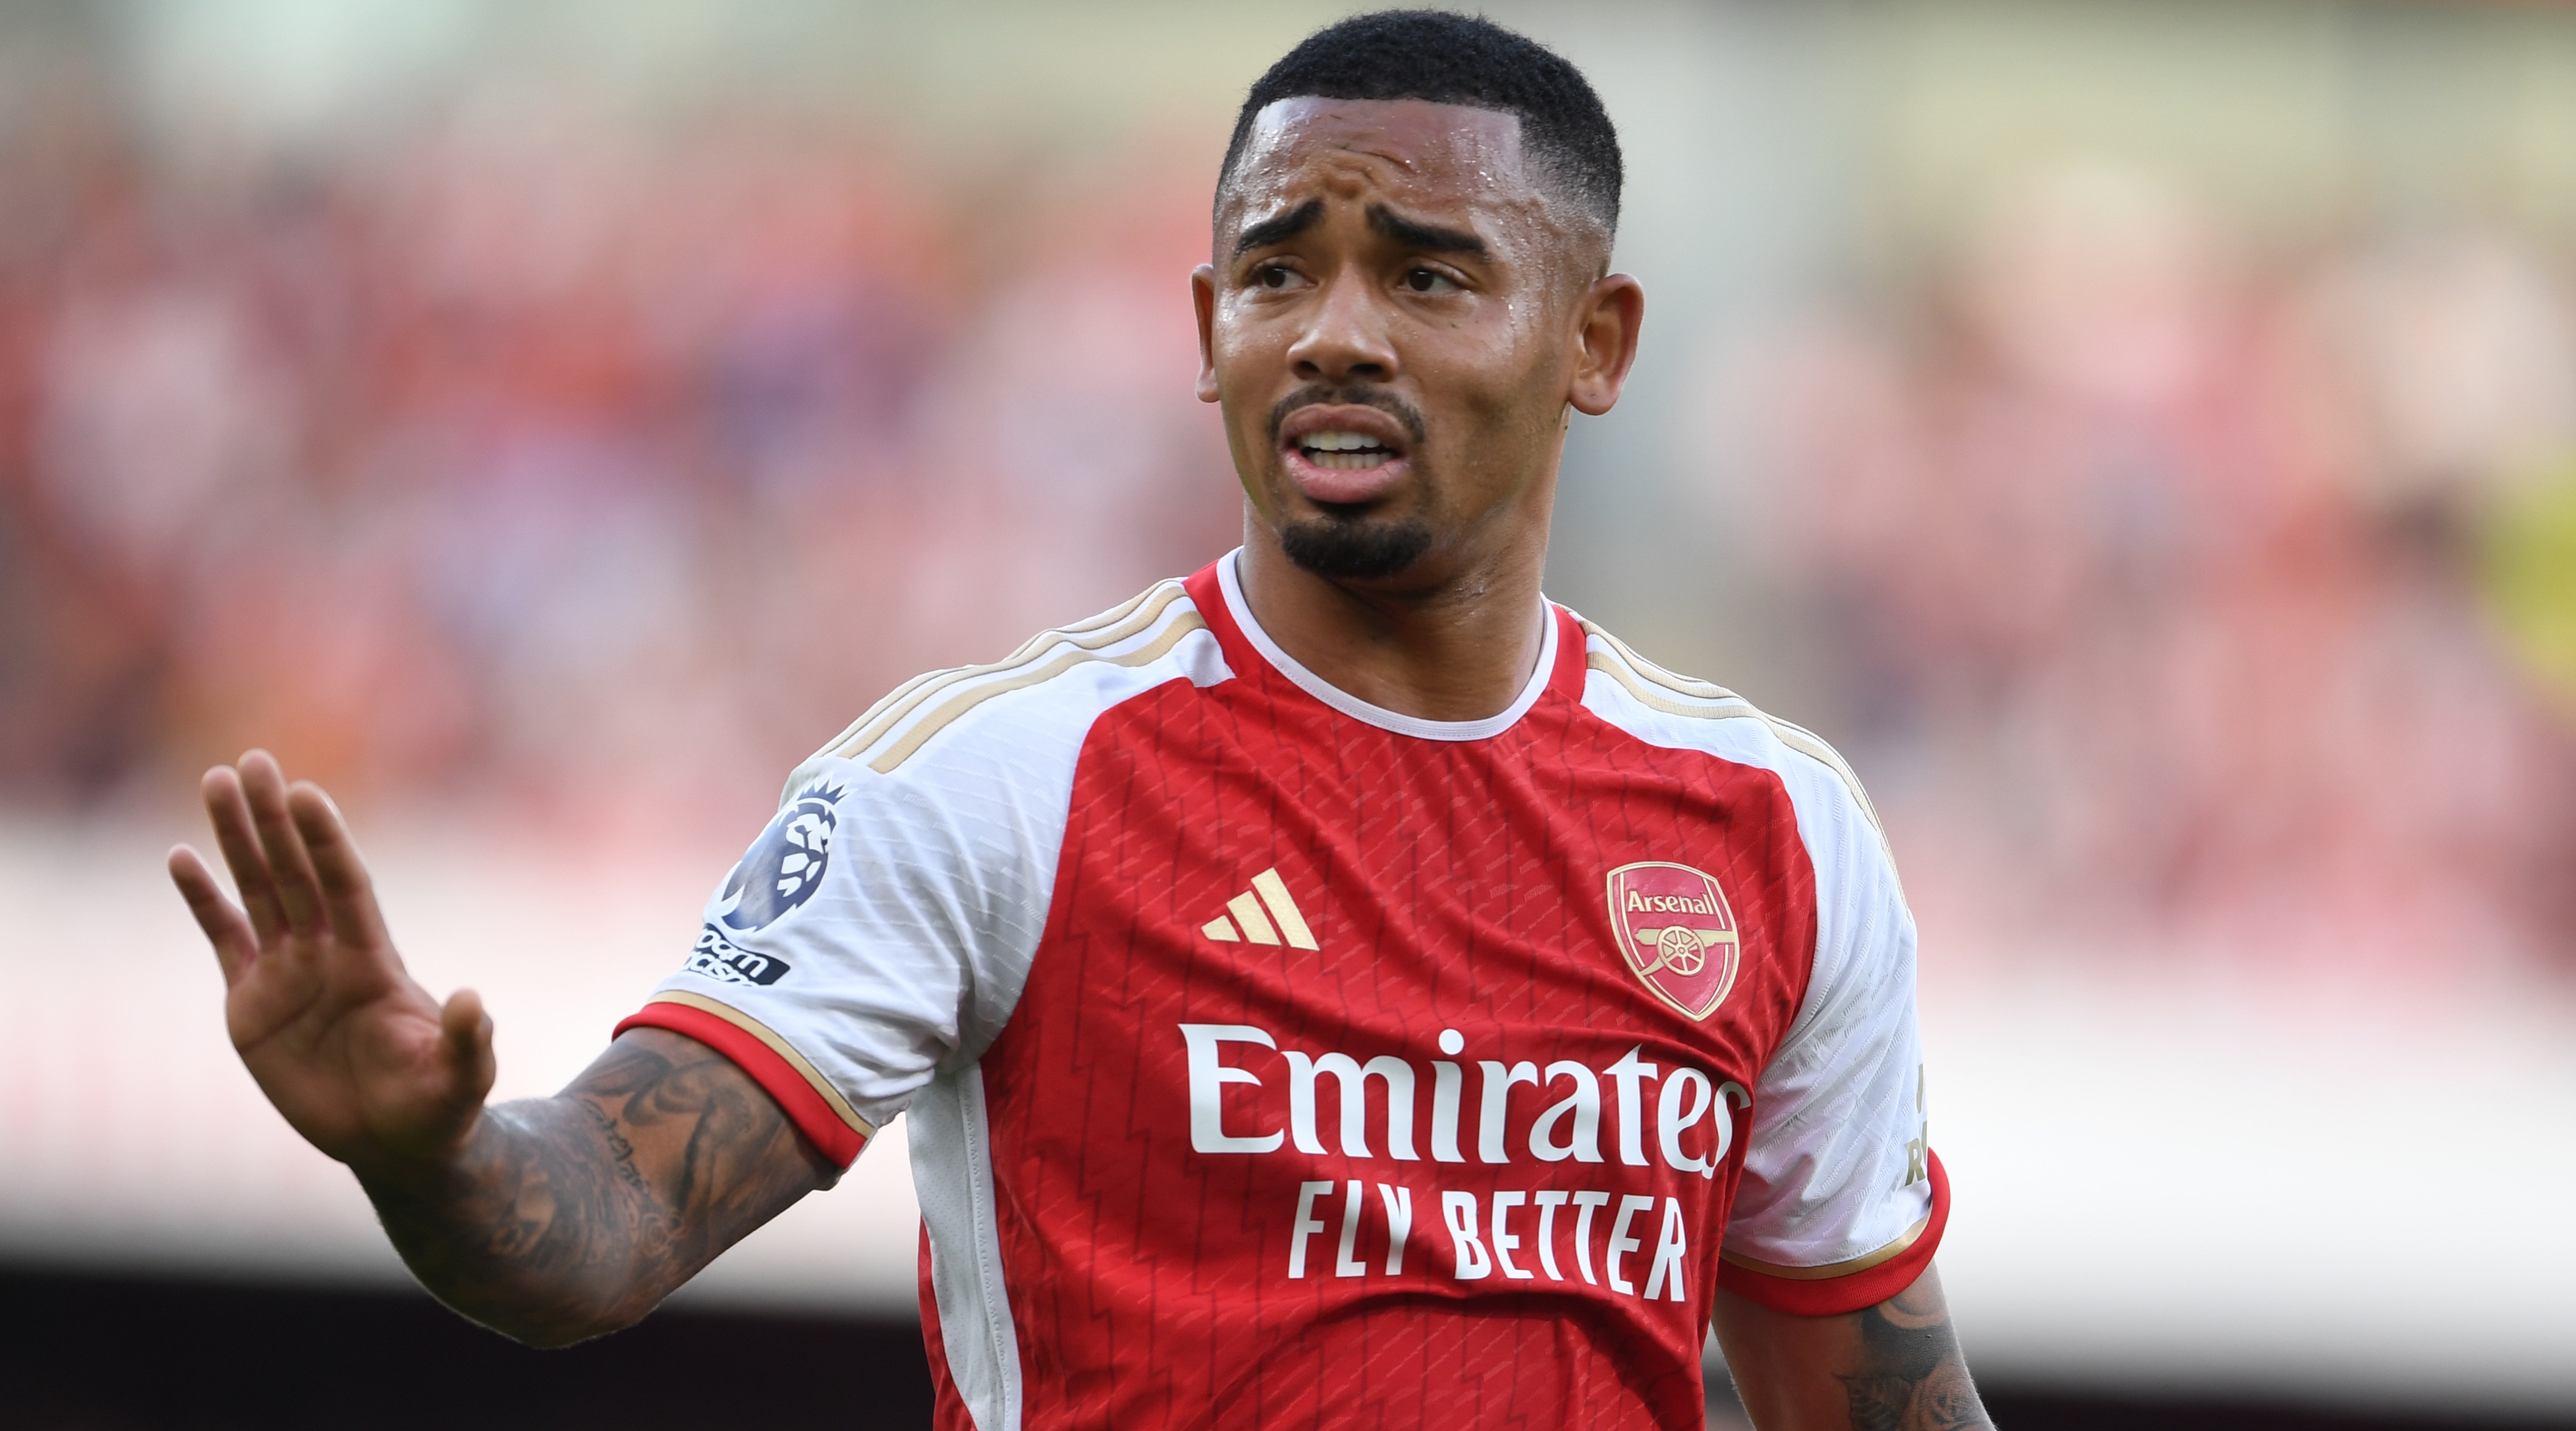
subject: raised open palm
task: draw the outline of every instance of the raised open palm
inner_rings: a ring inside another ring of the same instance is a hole
[[[185,844],[170,853],[170,872],[216,953],[227,986],[226,1015],[230,1037],[256,1082],[294,1128],[324,1152],[353,1166],[438,1157],[455,1147],[472,1127],[493,1079],[490,1027],[477,994],[462,989],[442,1005],[408,975],[384,928],[367,870],[337,809],[321,789],[303,781],[289,788],[274,758],[253,750],[238,763],[209,770],[201,787],[215,837],[243,902],[229,900],[203,859]]]

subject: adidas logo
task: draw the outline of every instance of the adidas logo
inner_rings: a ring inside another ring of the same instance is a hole
[[[1281,878],[1273,867],[1253,877],[1250,890],[1233,897],[1226,905],[1231,917],[1221,916],[1200,927],[1202,933],[1213,940],[1287,946],[1303,950],[1316,950],[1320,947]]]

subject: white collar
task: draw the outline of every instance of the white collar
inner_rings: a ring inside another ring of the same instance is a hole
[[[1445,741],[1473,741],[1491,738],[1512,727],[1536,702],[1552,680],[1559,638],[1558,621],[1542,599],[1542,642],[1536,665],[1524,689],[1509,707],[1494,716],[1472,721],[1434,721],[1384,709],[1341,691],[1309,670],[1282,649],[1255,620],[1236,573],[1242,549],[1237,547],[1217,564],[1221,590],[1231,616],[1252,646],[1271,666],[1301,689],[1337,712],[1382,729],[1416,738]]]

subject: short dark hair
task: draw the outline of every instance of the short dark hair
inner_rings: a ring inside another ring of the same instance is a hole
[[[1301,97],[1352,100],[1415,100],[1486,108],[1519,116],[1524,154],[1600,224],[1606,237],[1616,234],[1623,180],[1623,164],[1615,130],[1598,96],[1575,66],[1542,44],[1484,18],[1433,10],[1391,10],[1354,16],[1316,31],[1278,61],[1252,86],[1238,115],[1217,185],[1221,203],[1258,112],[1278,100]]]

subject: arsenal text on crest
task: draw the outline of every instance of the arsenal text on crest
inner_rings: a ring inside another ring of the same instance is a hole
[[[1692,1020],[1703,1020],[1725,1000],[1739,969],[1740,934],[1723,892],[1714,877],[1689,865],[1649,860],[1611,870],[1607,882],[1608,907],[1615,936],[1625,964],[1650,991]]]

